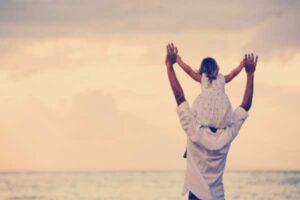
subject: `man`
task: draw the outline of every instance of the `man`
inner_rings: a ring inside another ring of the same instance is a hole
[[[189,192],[189,200],[225,200],[222,180],[228,151],[229,151],[231,143],[237,135],[242,125],[247,117],[252,104],[254,84],[254,74],[257,62],[257,55],[254,60],[254,54],[245,54],[245,68],[247,76],[247,81],[244,96],[241,105],[234,110],[232,117],[232,124],[224,129],[212,130],[208,127],[197,127],[195,124],[195,115],[193,115],[193,111],[186,100],[181,86],[176,76],[173,65],[176,61],[177,49],[173,44],[168,44],[167,49],[167,54],[165,62],[167,69],[169,81],[177,103],[177,112],[181,125],[187,136],[187,161],[185,179],[184,185],[182,193],[183,195]]]

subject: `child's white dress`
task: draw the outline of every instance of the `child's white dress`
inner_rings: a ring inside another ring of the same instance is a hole
[[[222,74],[218,74],[217,78],[210,83],[209,79],[205,73],[202,74],[201,83],[202,91],[195,100],[192,106],[197,120],[196,124],[200,126],[218,128],[218,129],[227,127],[231,122],[232,112],[232,108],[231,103],[225,91],[225,78]]]

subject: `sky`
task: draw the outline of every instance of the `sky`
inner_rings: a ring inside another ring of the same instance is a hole
[[[220,66],[221,73],[226,74],[239,64],[245,53],[255,52],[259,57],[255,80],[255,88],[253,105],[248,118],[233,143],[227,161],[227,170],[300,170],[300,133],[299,128],[300,114],[300,36],[300,16],[299,12],[300,2],[296,0],[220,0],[204,1],[200,0],[156,1],[134,0],[130,1],[112,0],[59,0],[0,0],[0,165],[0,171],[37,170],[61,171],[93,170],[180,170],[185,168],[185,160],[181,157],[185,149],[186,137],[180,126],[176,111],[176,103],[169,84],[164,63],[166,43],[174,41],[182,58],[196,70],[204,57],[210,56],[215,58]],[[234,108],[240,105],[243,95],[246,77],[244,71],[225,87]],[[179,67],[175,66],[176,73],[190,105],[201,90],[201,86],[186,75]]]

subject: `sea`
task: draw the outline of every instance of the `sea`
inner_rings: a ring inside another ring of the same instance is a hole
[[[0,172],[0,200],[182,200],[187,199],[187,196],[181,196],[182,187],[184,176],[184,171],[89,171],[84,172]],[[300,200],[300,171],[226,171],[224,175],[224,183],[226,200]]]

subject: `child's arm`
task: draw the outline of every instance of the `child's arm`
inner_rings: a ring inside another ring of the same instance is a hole
[[[178,54],[176,60],[176,61],[178,64],[190,77],[199,82],[201,82],[201,74],[198,73],[193,70],[189,65],[182,61],[181,57]]]
[[[232,70],[229,74],[225,75],[225,82],[227,83],[229,82],[240,73],[243,68],[245,64],[245,63],[244,59],[239,65],[239,66]]]

